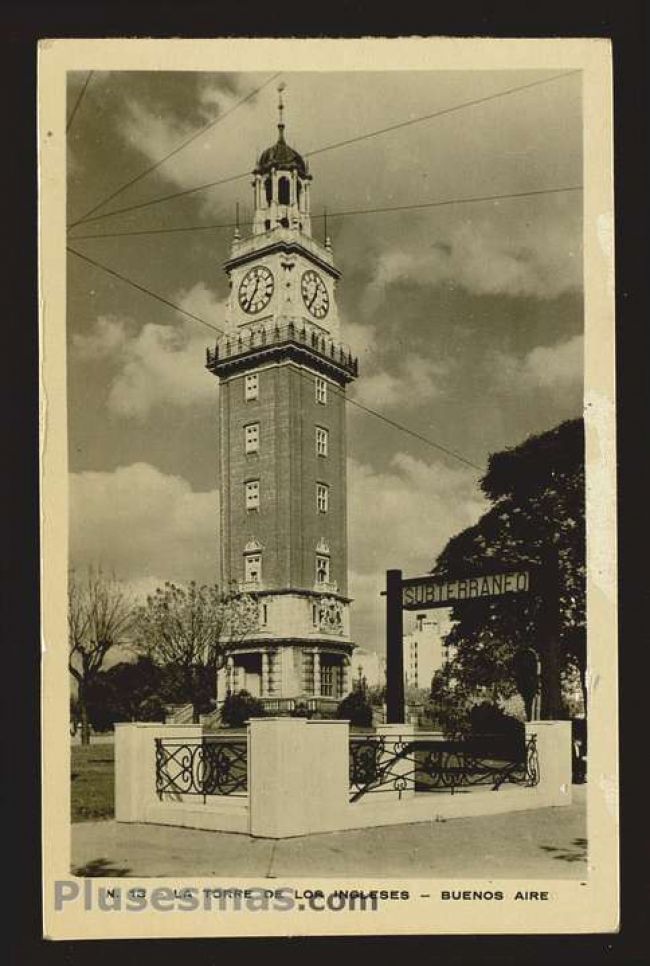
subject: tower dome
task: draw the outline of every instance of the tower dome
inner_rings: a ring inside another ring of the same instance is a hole
[[[306,162],[298,152],[286,143],[284,136],[284,124],[280,123],[278,127],[279,133],[277,143],[263,151],[259,159],[254,173],[264,175],[274,169],[291,170],[296,170],[302,178],[306,178],[308,174]]]
[[[279,112],[278,135],[276,143],[262,152],[253,171],[254,212],[253,234],[261,234],[281,228],[294,230],[311,236],[309,185],[311,178],[306,160],[285,141],[284,106],[282,98],[283,84],[278,87],[279,98],[278,107]]]

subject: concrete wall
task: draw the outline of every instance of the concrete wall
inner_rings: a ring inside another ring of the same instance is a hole
[[[117,723],[115,727],[115,816],[117,821],[126,822],[140,822],[145,820],[146,811],[149,806],[157,804],[156,778],[155,739],[164,737],[186,739],[201,737],[202,726],[197,724],[123,723]]]
[[[477,789],[468,794],[427,793],[415,794],[410,788],[400,796],[396,792],[368,793],[352,805],[349,800],[349,727],[347,721],[282,718],[251,719],[248,726],[248,798],[209,796],[205,805],[198,796],[180,796],[180,800],[159,802],[155,790],[155,737],[196,738],[202,733],[199,725],[122,724],[116,726],[116,820],[124,822],[151,822],[189,827],[247,833],[253,836],[278,839],[322,832],[491,814],[571,804],[571,722],[533,721],[526,726],[527,736],[535,735],[537,750],[536,759],[539,781],[535,787],[502,787],[497,791]],[[384,726],[379,730],[388,736],[409,738],[409,726]]]

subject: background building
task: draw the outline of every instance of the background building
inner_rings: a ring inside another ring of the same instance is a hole
[[[365,678],[368,687],[383,687],[386,682],[386,673],[385,658],[373,651],[369,651],[356,646],[351,661],[351,681],[354,682]]]
[[[357,374],[357,362],[340,342],[335,287],[340,274],[334,263],[329,238],[322,244],[311,236],[310,209],[311,176],[305,160],[285,142],[281,102],[277,143],[263,152],[253,173],[254,217],[251,237],[242,239],[237,231],[226,266],[231,285],[226,334],[208,354],[207,368],[220,380],[219,433],[221,507],[221,584],[254,595],[259,605],[259,628],[245,642],[230,646],[226,665],[218,674],[218,697],[244,689],[261,698],[271,710],[286,710],[298,697],[333,707],[351,688],[350,661],[354,646],[350,638],[348,595],[345,388]]]
[[[433,675],[447,661],[447,650],[444,644],[444,639],[453,626],[449,610],[443,608],[416,615],[414,629],[409,633],[405,633],[403,639],[403,656],[405,685],[429,690]]]

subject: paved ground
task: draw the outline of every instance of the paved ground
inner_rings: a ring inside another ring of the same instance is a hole
[[[276,878],[295,876],[361,876],[533,878],[586,878],[586,844],[585,785],[574,786],[573,805],[490,816],[323,834],[279,841],[252,839],[244,835],[147,825],[122,825],[113,821],[85,822],[72,825],[72,869],[78,875],[197,876],[252,876]]]

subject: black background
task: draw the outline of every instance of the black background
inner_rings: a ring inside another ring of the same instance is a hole
[[[650,267],[648,247],[648,78],[643,58],[650,53],[647,5],[643,0],[625,2],[447,3],[408,5],[351,2],[316,4],[268,1],[224,6],[217,2],[128,2],[41,3],[25,0],[3,4],[0,105],[3,206],[1,259],[5,273],[1,291],[7,303],[0,318],[4,430],[2,488],[4,516],[0,612],[1,616],[3,737],[0,762],[7,815],[1,840],[0,912],[8,963],[113,964],[184,962],[215,965],[236,958],[293,961],[408,957],[412,963],[473,964],[633,964],[650,962],[647,929],[649,854],[647,777],[648,632],[647,523],[648,513],[648,329],[647,278]],[[46,37],[407,36],[611,37],[615,74],[616,262],[619,491],[619,526],[622,912],[620,933],[596,936],[337,938],[332,939],[50,942],[41,940],[41,908],[39,741],[39,621],[38,318],[36,156],[36,42]]]

